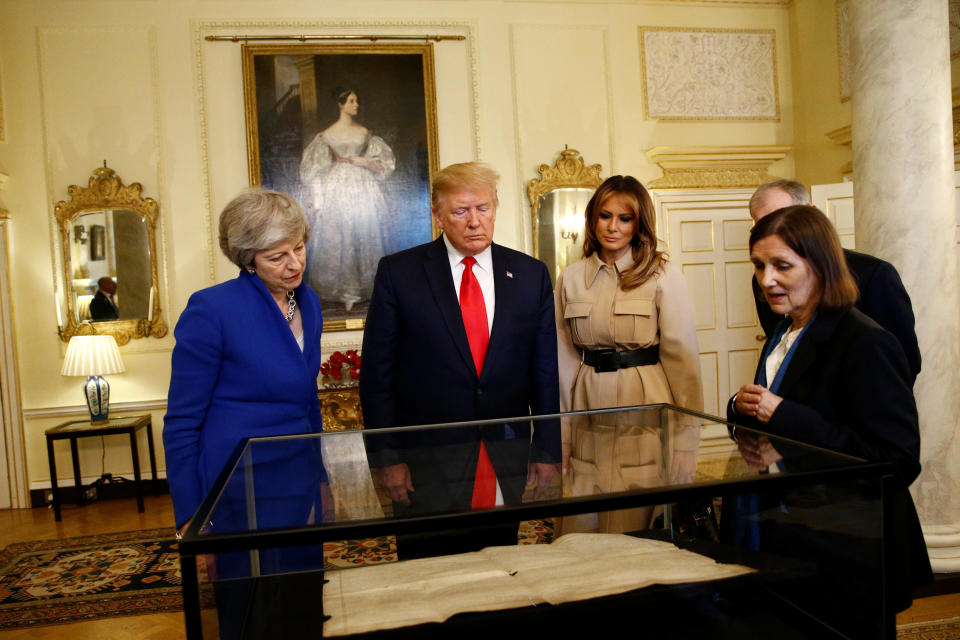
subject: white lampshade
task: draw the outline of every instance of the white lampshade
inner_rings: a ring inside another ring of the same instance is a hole
[[[115,338],[110,335],[78,335],[71,338],[66,351],[60,375],[69,376],[93,376],[125,372],[125,368]]]

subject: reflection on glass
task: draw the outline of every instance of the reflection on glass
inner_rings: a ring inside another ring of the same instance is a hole
[[[884,638],[893,618],[884,600],[883,514],[886,500],[880,479],[890,468],[768,435],[784,459],[774,472],[758,474],[746,467],[722,420],[662,405],[509,420],[252,439],[236,454],[194,520],[200,535],[189,529],[182,545],[204,545],[207,580],[214,583],[220,613],[257,618],[257,607],[276,604],[275,587],[304,607],[302,620],[269,618],[278,627],[270,637],[306,637],[301,626],[326,632],[368,616],[397,619],[387,627],[410,625],[410,612],[439,601],[459,612],[459,602],[503,601],[511,608],[546,602],[553,604],[591,598],[599,589],[629,597],[629,616],[642,609],[666,636],[693,637],[709,621],[735,631],[722,637],[821,637],[824,630],[839,629],[843,637]],[[546,453],[530,446],[529,430],[552,429],[560,425],[604,432],[604,448],[574,454],[582,466],[600,454],[615,458],[623,483],[598,478],[577,488],[563,487],[558,474],[549,490],[538,494],[532,485],[514,492],[525,465]],[[551,540],[554,518],[625,507],[647,507],[653,516],[649,527],[627,535],[577,533]],[[502,505],[470,507],[471,478],[481,437],[488,448],[503,492]],[[399,461],[435,470],[411,474],[415,499],[401,509],[380,482],[379,471]],[[535,548],[517,545],[517,522],[539,528]],[[407,562],[411,541],[429,548],[431,558]],[[505,527],[513,529],[512,544],[484,539]],[[630,455],[639,437],[656,453],[643,458]],[[456,547],[479,538],[483,552],[464,554]],[[458,636],[457,618],[436,618],[451,626],[449,637]],[[509,599],[515,587],[524,595],[520,604]]]
[[[148,229],[145,220],[136,213],[128,210],[96,210],[82,213],[69,223],[70,260],[76,322],[95,322],[149,318],[152,280]]]

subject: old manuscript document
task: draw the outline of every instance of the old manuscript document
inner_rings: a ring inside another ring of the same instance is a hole
[[[551,545],[522,545],[489,547],[477,552],[327,572],[323,601],[324,613],[332,617],[324,625],[324,636],[344,635],[442,621],[457,613],[500,610],[547,603],[555,604],[621,593],[656,584],[675,584],[723,579],[754,572],[749,567],[732,564],[720,564],[709,558],[664,542],[641,539],[619,534],[574,533],[562,536]]]

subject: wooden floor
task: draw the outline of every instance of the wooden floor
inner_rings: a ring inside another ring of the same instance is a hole
[[[135,499],[107,500],[81,507],[63,505],[61,522],[56,523],[51,509],[0,510],[0,547],[16,542],[62,538],[147,529],[172,527],[174,520],[172,504],[168,495],[156,498],[145,497],[145,513],[138,513]],[[39,640],[58,639],[81,640],[168,640],[185,638],[183,613],[178,612],[95,620],[66,625],[45,626],[0,632],[0,640]]]
[[[137,513],[135,499],[108,500],[81,507],[64,505],[61,523],[55,523],[51,509],[0,510],[0,548],[15,542],[60,538],[157,528],[171,527],[174,520],[172,504],[168,495],[155,498],[145,498],[145,514]],[[57,639],[80,640],[171,640],[184,638],[183,613],[166,613],[161,614],[103,619],[72,624],[30,628],[20,630],[0,631],[0,640],[40,640]],[[912,607],[897,617],[898,623],[927,621],[960,615],[960,593],[917,600]]]

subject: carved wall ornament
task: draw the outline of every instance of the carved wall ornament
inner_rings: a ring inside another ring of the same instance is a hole
[[[647,150],[648,157],[663,169],[663,176],[647,183],[648,188],[754,188],[778,178],[767,171],[771,164],[786,157],[790,150],[790,146],[759,145],[753,146],[707,147],[658,146]]]
[[[538,170],[541,176],[539,179],[533,179],[529,181],[527,188],[528,199],[533,203],[535,198],[555,189],[563,187],[590,187],[595,188],[601,184],[600,172],[602,168],[600,164],[595,164],[587,166],[577,150],[566,148],[560,152],[560,156],[553,167],[546,164],[541,164]]]
[[[645,117],[649,119],[678,120],[779,120],[775,30],[697,29],[657,27],[639,27]]]

